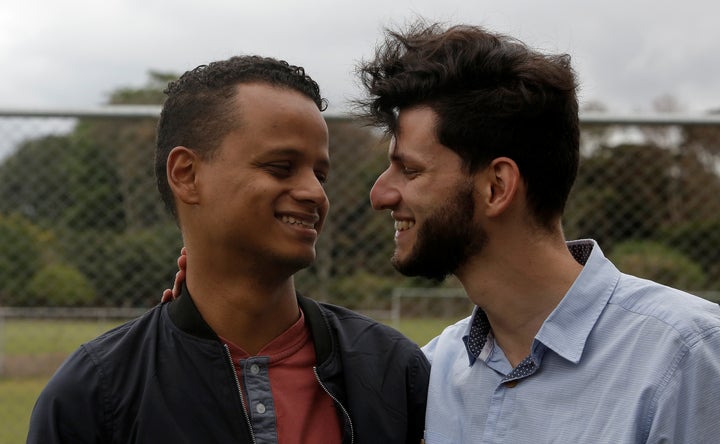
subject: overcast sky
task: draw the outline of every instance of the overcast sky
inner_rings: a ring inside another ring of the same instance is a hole
[[[360,93],[352,71],[358,59],[370,56],[384,26],[403,23],[416,16],[444,22],[477,24],[519,38],[539,50],[571,53],[581,84],[581,102],[600,101],[612,112],[649,111],[655,98],[671,94],[688,113],[720,108],[720,3],[715,0],[607,0],[601,1],[543,0],[334,0],[0,0],[0,108],[79,108],[105,104],[109,93],[120,87],[143,86],[149,70],[181,73],[200,64],[242,53],[255,53],[277,57],[305,67],[318,82],[331,105],[331,111],[343,112],[349,99]]]

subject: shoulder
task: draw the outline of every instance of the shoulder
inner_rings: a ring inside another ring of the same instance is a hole
[[[386,342],[397,342],[411,344],[416,347],[417,345],[399,331],[392,327],[358,312],[339,306],[331,304],[318,302],[321,311],[331,327],[335,331],[340,335],[345,336],[351,336],[358,340],[368,340]]]
[[[318,355],[324,358],[338,353],[346,363],[356,360],[374,361],[376,365],[385,366],[392,364],[399,367],[408,366],[418,366],[424,369],[429,366],[419,346],[400,332],[392,327],[362,314],[341,306],[315,301],[301,297],[300,302],[311,329]]]
[[[157,335],[158,331],[157,324],[162,322],[162,305],[158,305],[137,318],[126,322],[102,334],[81,346],[93,360],[101,361],[109,358],[127,353],[138,353],[141,347],[148,345],[148,339]]]
[[[460,320],[455,323],[444,328],[442,332],[421,348],[431,364],[435,356],[439,353],[446,353],[450,352],[461,353],[465,353],[463,338],[467,333],[472,317],[472,315]]]
[[[81,346],[65,360],[42,390],[33,409],[29,426],[28,443],[66,442],[69,436],[88,438],[106,433],[105,425],[109,417],[106,407],[106,391],[108,378],[97,361],[89,352],[88,343]]]
[[[393,327],[346,308],[326,303],[318,303],[320,309],[328,323],[337,344],[337,348],[345,369],[346,378],[368,381],[394,381],[398,384],[403,380],[408,386],[409,391],[418,395],[424,404],[430,372],[430,364],[418,345]]]
[[[161,310],[159,305],[139,317],[124,323],[107,331],[93,339],[83,344],[72,354],[68,358],[56,373],[55,377],[62,380],[74,379],[80,381],[86,381],[89,376],[86,372],[93,371],[103,374],[103,367],[108,366],[107,361],[112,361],[109,365],[116,365],[126,361],[129,354],[141,354],[138,347],[146,341],[148,335],[158,330],[151,328],[151,324],[159,322]]]
[[[680,340],[690,347],[709,336],[720,335],[720,305],[683,291],[648,280],[628,275],[622,274],[612,298],[609,302],[609,306],[616,307],[625,312],[628,317],[640,318],[644,325],[653,328],[665,329],[675,332]]]

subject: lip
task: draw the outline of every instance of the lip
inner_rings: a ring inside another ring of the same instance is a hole
[[[401,233],[412,229],[415,225],[416,221],[411,217],[395,211],[391,211],[391,216],[394,222],[395,233],[396,237]]]
[[[394,238],[396,242],[400,239],[409,235],[412,231],[415,225],[415,221],[412,219],[398,218],[394,218],[394,226],[395,230],[394,234]]]
[[[281,222],[286,223],[293,225],[299,225],[303,226],[307,228],[312,228],[316,229],[317,225],[320,220],[320,217],[318,213],[290,212],[280,212],[275,215]]]
[[[395,230],[399,232],[402,232],[407,231],[411,229],[415,226],[415,221],[410,219],[395,219],[394,226]]]
[[[283,225],[294,232],[302,235],[310,239],[314,240],[318,237],[320,217],[318,213],[283,212],[276,215],[276,219]]]

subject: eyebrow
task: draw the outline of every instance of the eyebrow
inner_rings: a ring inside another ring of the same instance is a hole
[[[389,160],[398,162],[403,163],[407,161],[408,157],[406,154],[400,151],[399,146],[397,142],[396,141],[393,147],[389,152],[388,155]]]
[[[394,161],[401,161],[403,160],[403,156],[402,154],[398,152],[398,143],[397,138],[394,138],[389,149],[388,156],[389,160]]]

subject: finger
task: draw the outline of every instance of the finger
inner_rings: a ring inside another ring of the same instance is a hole
[[[181,270],[176,273],[172,291],[173,300],[174,299],[180,296],[181,290],[181,285],[185,278],[185,272]]]

